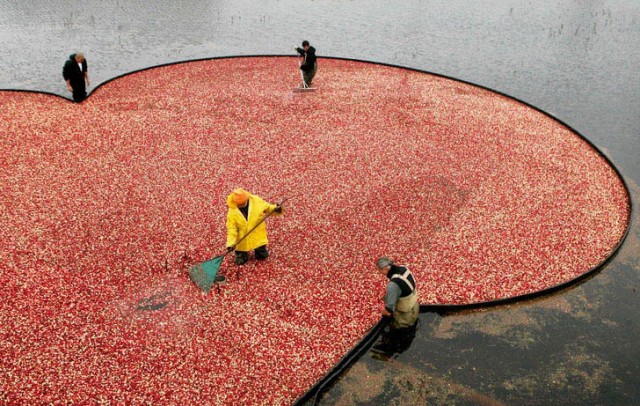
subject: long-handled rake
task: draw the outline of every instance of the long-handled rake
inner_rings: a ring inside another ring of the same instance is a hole
[[[225,281],[224,277],[218,277],[218,271],[225,257],[252,232],[270,216],[272,215],[275,210],[270,211],[257,223],[241,238],[229,249],[225,250],[223,254],[215,257],[207,261],[198,264],[191,267],[189,271],[190,278],[199,288],[207,293],[210,291],[214,283],[220,283]],[[281,206],[288,199],[284,199],[276,206]]]
[[[310,87],[306,82],[304,78],[304,72],[300,68],[302,64],[302,58],[298,58],[298,69],[300,72],[301,77],[302,81],[301,80],[301,85],[292,89],[293,92],[305,92],[314,91],[317,89],[314,87]]]

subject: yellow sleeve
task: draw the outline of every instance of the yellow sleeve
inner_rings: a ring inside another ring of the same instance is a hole
[[[280,206],[281,210],[279,213],[277,212],[272,213],[277,216],[284,214],[284,207],[282,206]],[[272,211],[276,209],[277,207],[277,205],[273,205],[273,207]]]
[[[281,213],[276,213],[274,212],[278,205],[269,203],[261,199],[261,203],[262,203],[264,207],[263,212],[264,210],[264,215],[266,215],[273,212],[273,215],[280,215],[283,213],[284,209],[283,210]]]
[[[275,210],[278,206],[275,204],[273,204],[267,203],[266,206],[267,207],[265,215],[271,213],[276,216],[282,215],[284,213],[284,209],[281,205],[281,209],[280,213],[276,212],[275,211]]]
[[[256,208],[255,213],[257,214],[258,218],[253,218],[257,221],[258,221],[266,216],[272,209],[270,204],[258,196],[254,194],[254,204],[256,204]]]
[[[227,227],[227,236],[226,247],[230,247],[235,245],[238,239],[238,228],[233,214],[230,210],[227,214],[226,229]]]

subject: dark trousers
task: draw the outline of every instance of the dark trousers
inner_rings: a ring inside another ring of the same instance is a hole
[[[86,89],[85,87],[79,88],[75,88],[74,86],[73,91],[73,100],[77,103],[78,103],[82,101],[87,97]]]
[[[268,250],[266,245],[258,247],[254,250],[255,258],[258,260],[264,260],[268,258],[269,254]],[[239,251],[235,250],[235,262],[237,265],[241,265],[245,263],[249,260],[249,252],[243,251]]]
[[[315,63],[313,67],[308,71],[302,70],[303,75],[303,79],[307,86],[311,86],[313,79],[315,76],[317,69],[317,63]]]

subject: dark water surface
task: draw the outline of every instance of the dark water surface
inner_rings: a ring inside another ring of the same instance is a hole
[[[488,0],[330,1],[96,0],[74,1],[68,0],[0,1],[0,89],[39,90],[69,96],[61,77],[62,65],[70,53],[83,50],[88,59],[93,87],[115,76],[148,66],[190,59],[232,55],[287,54],[303,39],[309,39],[322,56],[347,57],[412,67],[461,79],[503,92],[538,107],[571,126],[597,146],[622,173],[637,207],[640,176],[640,2],[636,0]],[[640,351],[640,311],[640,227],[634,211],[632,228],[619,254],[597,274],[573,288],[532,301],[443,316],[424,312],[414,338],[410,336],[404,348],[387,344],[385,335],[322,396],[321,404],[542,404],[636,404],[640,396]]]

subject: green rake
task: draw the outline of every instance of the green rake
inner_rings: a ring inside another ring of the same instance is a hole
[[[220,267],[226,254],[219,256],[212,259],[193,266],[189,271],[190,279],[202,290],[208,294],[216,280],[216,278]],[[220,277],[218,283],[224,281]]]
[[[214,284],[225,282],[227,280],[222,276],[218,277],[218,273],[221,265],[225,257],[242,241],[271,215],[275,211],[271,211],[265,216],[229,249],[223,254],[215,257],[209,260],[195,265],[190,268],[189,273],[190,279],[202,290],[208,294]],[[283,201],[277,204],[277,206],[281,206],[288,199],[284,199]]]

